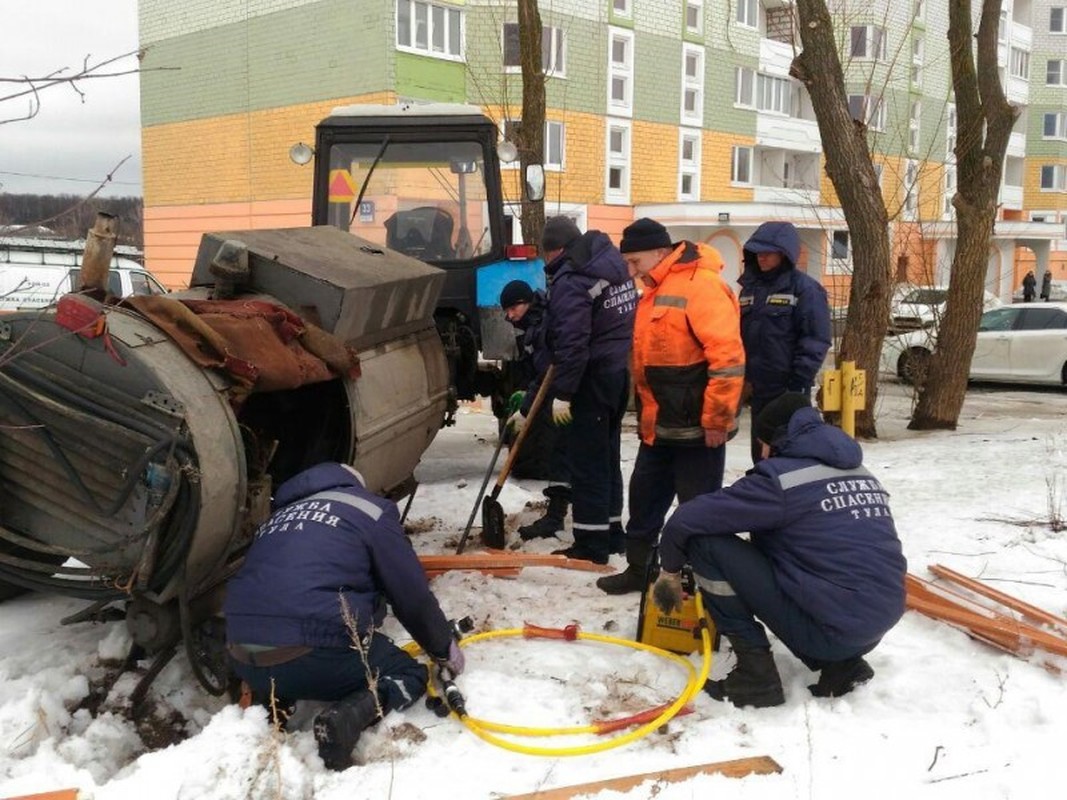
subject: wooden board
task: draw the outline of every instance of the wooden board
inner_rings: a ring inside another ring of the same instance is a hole
[[[570,559],[562,555],[513,552],[498,550],[487,550],[479,552],[469,552],[458,555],[452,554],[424,554],[419,556],[419,561],[427,572],[438,573],[451,570],[485,570],[521,568],[531,566],[548,566],[574,570],[604,573],[615,572],[613,567],[579,559]]]
[[[647,781],[662,783],[679,783],[695,776],[709,774],[720,774],[726,777],[739,778],[752,774],[773,774],[782,772],[781,766],[767,755],[692,766],[626,776],[523,794],[508,796],[507,800],[568,800],[576,796],[595,793],[607,789],[619,792],[625,792]],[[654,789],[649,796],[656,794]]]
[[[75,788],[70,788],[41,793],[0,798],[0,800],[79,800],[79,789]]]

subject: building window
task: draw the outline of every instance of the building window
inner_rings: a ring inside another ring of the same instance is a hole
[[[1067,61],[1051,59],[1047,61],[1046,81],[1046,85],[1055,86],[1062,86],[1067,85]]]
[[[1040,188],[1044,191],[1063,191],[1067,190],[1067,179],[1064,178],[1067,173],[1067,168],[1063,165],[1042,165],[1040,169]]]
[[[753,28],[758,28],[759,18],[759,0],[737,0],[736,13],[736,20],[738,24]]]
[[[887,50],[885,31],[880,27],[871,25],[851,26],[851,39],[850,54],[852,58],[885,61]]]
[[[542,69],[545,74],[557,77],[566,77],[566,59],[565,34],[561,28],[544,26],[542,30]],[[503,23],[503,62],[508,71],[517,71],[521,69],[519,24],[515,23]]]
[[[631,140],[631,122],[624,120],[609,120],[607,126],[607,172],[605,198],[609,202],[629,204],[630,190]]]
[[[686,32],[690,34],[702,35],[704,26],[703,0],[686,0],[685,7],[685,24]]]
[[[547,121],[546,123],[544,144],[545,168],[551,170],[562,170],[565,166],[565,127],[563,122]]]
[[[955,161],[955,150],[957,139],[957,112],[954,104],[949,104],[946,109],[946,161]]]
[[[952,201],[956,191],[956,180],[957,176],[956,167],[952,166],[946,166],[944,172],[944,184],[942,200],[942,216],[947,219],[953,218],[955,211]]]
[[[396,0],[396,44],[399,49],[452,59],[461,59],[463,55],[463,18],[461,9],[437,5],[419,0]]]
[[[846,230],[836,230],[832,232],[831,245],[831,258],[835,260],[848,260],[850,256],[850,243],[849,232]]]
[[[911,152],[915,152],[919,149],[921,128],[921,101],[913,101],[910,106],[909,123],[909,132],[908,147]]]
[[[902,188],[904,195],[903,210],[905,219],[915,219],[916,214],[918,207],[918,162],[910,160],[906,164],[904,180]]]
[[[788,79],[762,74],[758,74],[757,79],[756,106],[760,110],[789,115],[793,104],[793,87]]]
[[[1050,139],[1067,139],[1067,112],[1054,112],[1044,114],[1043,119],[1043,138]]]
[[[872,131],[884,131],[886,114],[885,106],[881,99],[865,95],[849,95],[848,100],[850,113],[853,119],[864,123]]]
[[[751,185],[752,181],[751,171],[752,159],[752,147],[747,147],[735,146],[732,150],[732,163],[731,182],[735,184]]]
[[[755,89],[754,91],[756,73],[754,69],[739,67],[735,69],[735,104],[747,108],[754,108]]]
[[[999,18],[998,31],[998,43],[1006,45],[1008,38],[1009,27],[1008,10],[1001,10]]]
[[[1011,76],[1023,79],[1029,79],[1029,66],[1030,54],[1026,51],[1012,46],[1010,53],[1010,72]]]
[[[914,9],[913,20],[916,22],[922,22],[925,18],[925,0],[915,0],[914,5]]]
[[[679,174],[678,197],[679,201],[695,201],[700,200],[701,131],[681,129],[679,133]]]
[[[631,115],[633,104],[634,54],[634,36],[631,31],[612,29],[609,38],[609,50],[608,54],[609,68],[608,106],[610,111],[615,114]]]
[[[916,87],[920,87],[922,82],[922,70],[924,62],[924,41],[921,36],[915,35],[912,40],[912,57],[910,78],[912,86]]]
[[[1063,7],[1051,7],[1049,10],[1049,32],[1061,34],[1067,33],[1067,8]]]
[[[613,0],[612,5],[612,9],[614,16],[629,18],[632,14],[631,5],[631,0]]]
[[[681,120],[683,124],[691,124],[699,126],[703,125],[704,61],[704,51],[701,47],[690,45],[684,45],[682,57],[683,64]]]

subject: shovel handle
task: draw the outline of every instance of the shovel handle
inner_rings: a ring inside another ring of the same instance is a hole
[[[491,494],[491,500],[496,500],[519,453],[522,445],[542,405],[555,374],[555,364],[551,364],[547,369],[532,403],[527,417],[528,422],[519,433],[514,443],[509,449],[509,455],[498,477]]]

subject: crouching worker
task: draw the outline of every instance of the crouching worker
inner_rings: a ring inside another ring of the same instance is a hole
[[[428,670],[379,631],[387,604],[424,651],[455,674],[462,672],[464,659],[402,526],[395,505],[367,490],[358,471],[340,463],[322,463],[280,484],[274,499],[272,516],[260,527],[240,569],[227,585],[224,607],[230,656],[235,673],[248,683],[257,702],[285,704],[305,699],[333,702],[313,722],[319,753],[328,769],[341,770],[352,765],[351,753],[363,730],[378,721],[383,714],[412,705],[424,694]]]
[[[842,696],[874,676],[864,658],[904,614],[906,564],[888,505],[888,493],[862,464],[862,449],[849,435],[825,423],[805,395],[786,394],[766,405],[755,422],[764,459],[735,484],[716,492],[699,496],[681,505],[663,528],[661,547],[662,573],[653,590],[656,604],[669,610],[683,597],[678,572],[688,561],[719,632],[729,639],[738,662],[724,680],[706,682],[705,691],[716,700],[728,700],[737,706],[771,707],[785,703],[783,690],[764,624],[810,669],[821,673],[817,683],[808,687],[816,697]],[[749,530],[750,541],[734,535]]]

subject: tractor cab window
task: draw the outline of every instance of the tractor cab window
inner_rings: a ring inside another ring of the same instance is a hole
[[[330,149],[329,218],[332,224],[361,237],[427,262],[444,262],[468,260],[489,252],[492,246],[482,145],[477,142],[387,143],[384,148],[380,142],[334,144]]]

